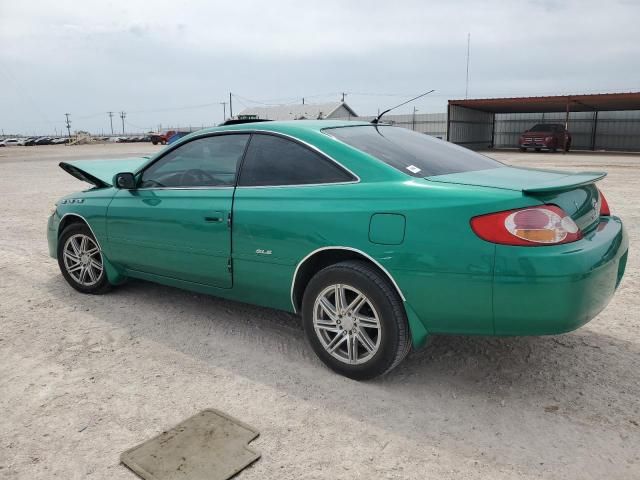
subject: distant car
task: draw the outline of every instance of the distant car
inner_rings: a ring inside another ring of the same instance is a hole
[[[153,145],[161,144],[162,145],[166,145],[171,137],[177,132],[173,130],[170,130],[163,133],[150,133],[149,136],[151,141]]]
[[[95,187],[60,199],[48,220],[48,246],[68,284],[82,293],[102,293],[132,277],[301,314],[304,329],[315,352],[329,367],[350,378],[363,379],[383,374],[398,364],[412,347],[421,348],[430,334],[535,335],[572,331],[592,319],[607,305],[624,275],[629,237],[596,185],[605,173],[573,173],[511,167],[467,149],[404,128],[359,122],[303,121],[248,123],[197,131],[150,157],[62,162],[62,169]]]
[[[9,139],[7,139],[2,142],[3,146],[15,146],[22,145],[23,141],[21,139],[11,138]]]
[[[520,136],[519,143],[519,147],[521,151],[525,151],[529,148],[533,148],[536,152],[544,149],[553,152],[559,149],[563,149],[569,151],[572,139],[570,133],[566,130],[564,125],[560,124],[538,124],[526,131]]]
[[[49,137],[41,137],[35,140],[35,145],[40,145],[38,146],[44,145],[48,145],[52,144],[51,138]]]

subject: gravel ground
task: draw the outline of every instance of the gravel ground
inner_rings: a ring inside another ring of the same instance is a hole
[[[570,334],[538,338],[434,337],[428,348],[410,356],[390,376],[361,384],[332,374],[314,356],[304,340],[298,319],[291,315],[134,280],[104,296],[80,296],[65,283],[54,260],[48,257],[45,236],[46,218],[57,198],[84,186],[56,166],[62,158],[126,157],[158,150],[142,143],[88,146],[17,147],[0,149],[0,197],[4,206],[0,226],[0,478],[84,478],[135,479],[134,474],[119,464],[119,453],[207,407],[220,409],[256,427],[262,434],[253,444],[263,458],[238,476],[243,479],[356,478],[512,479],[517,478],[640,479],[640,262],[632,251],[625,279],[609,307],[588,325]],[[491,155],[511,164],[578,170],[608,170],[609,176],[601,183],[614,213],[624,217],[634,247],[640,239],[640,156],[626,155],[498,152]]]

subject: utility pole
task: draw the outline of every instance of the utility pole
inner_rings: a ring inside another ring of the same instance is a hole
[[[470,52],[470,33],[468,33],[467,44],[466,68],[466,78],[465,95],[465,99],[469,98],[468,97],[469,74]]]
[[[306,98],[302,97],[302,102],[303,106],[305,103],[305,99]]]
[[[113,128],[113,122],[112,120],[113,116],[113,112],[109,111],[111,112],[107,112],[110,120],[111,135],[115,134],[114,133]]]
[[[412,130],[416,131],[415,130],[416,120],[416,115],[417,109],[414,105],[413,109],[412,126]]]
[[[221,105],[223,105],[223,122],[226,121],[226,106],[227,102],[220,102]]]
[[[342,94],[342,98],[341,101],[343,104],[345,100],[345,96],[349,94],[345,92],[340,93]]]
[[[125,124],[126,112],[122,111],[120,113],[120,117],[122,120],[122,130],[123,136],[125,133]]]
[[[233,116],[232,99],[232,94],[233,93],[229,92],[229,96],[230,114],[230,118],[234,117]]]
[[[65,113],[66,121],[66,126],[68,131],[68,135],[69,139],[71,138],[70,129],[71,123],[70,118],[69,120],[70,115],[69,113]]]

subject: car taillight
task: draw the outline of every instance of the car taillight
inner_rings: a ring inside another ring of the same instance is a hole
[[[582,238],[582,234],[575,222],[559,207],[555,205],[543,205],[528,208],[505,211],[475,217],[471,219],[471,226],[474,232],[481,238],[489,242],[508,245],[529,246],[554,245],[573,242]]]
[[[598,188],[598,190],[600,197],[600,216],[609,216],[611,215],[609,206],[607,201],[605,197],[602,192]]]

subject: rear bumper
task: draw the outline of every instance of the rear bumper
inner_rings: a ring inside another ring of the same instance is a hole
[[[550,247],[521,247],[497,246],[493,294],[494,330],[496,335],[535,335],[563,333],[580,327],[592,319],[607,306],[620,282],[624,273],[628,251],[628,238],[620,219],[616,217],[602,217],[600,225],[581,240],[569,244]]]

